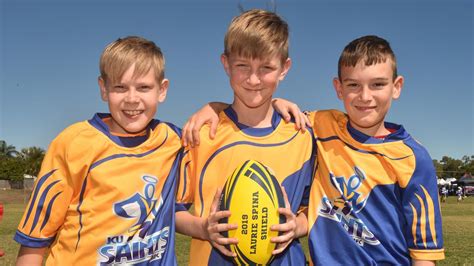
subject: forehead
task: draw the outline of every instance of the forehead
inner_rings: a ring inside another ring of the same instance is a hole
[[[370,65],[365,65],[364,60],[360,60],[354,67],[350,66],[341,66],[341,80],[350,79],[376,79],[380,78],[387,79],[391,79],[393,75],[393,65],[392,60],[388,59],[384,62],[377,63]]]
[[[267,63],[276,64],[281,63],[281,58],[280,56],[275,54],[271,55],[262,56],[254,58],[253,58],[249,56],[245,56],[233,53],[229,55],[229,60],[232,61],[236,61],[234,62],[241,61],[250,63],[267,64]]]
[[[123,74],[120,78],[118,82],[126,83],[127,82],[146,83],[156,83],[158,82],[158,78],[156,77],[154,68],[152,67],[147,71],[139,71],[135,68],[135,64],[134,64],[128,68]]]

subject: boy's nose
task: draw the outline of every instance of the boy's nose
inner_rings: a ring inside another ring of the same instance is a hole
[[[128,102],[137,102],[139,98],[138,99],[138,94],[135,89],[130,89],[127,94],[125,100]]]
[[[371,93],[370,88],[367,87],[367,86],[363,86],[361,90],[359,96],[360,100],[365,101],[370,101],[371,99]]]
[[[252,72],[248,78],[248,83],[252,85],[256,85],[260,84],[260,79],[257,73],[253,72],[253,74]]]

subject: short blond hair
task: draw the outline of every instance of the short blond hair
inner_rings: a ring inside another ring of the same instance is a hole
[[[135,36],[129,36],[124,38],[121,38],[109,44],[104,50],[100,58],[100,74],[105,83],[110,82],[114,83],[119,81],[127,70],[133,65],[135,65],[133,76],[134,78],[146,75],[153,67],[157,82],[160,83],[164,80],[165,60],[161,50],[155,43],[144,38]]]
[[[287,23],[275,13],[263,10],[255,9],[244,12],[233,19],[227,31],[224,42],[225,49],[224,52],[228,57],[232,54],[254,59],[274,55],[279,55],[282,62],[286,61],[289,56],[288,48],[289,46],[289,31]]]

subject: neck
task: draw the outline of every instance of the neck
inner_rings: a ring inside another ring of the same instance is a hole
[[[351,121],[349,122],[352,127],[366,135],[373,137],[376,136],[385,136],[390,134],[391,132],[386,128],[383,119],[382,121],[370,127],[363,127],[356,124]]]
[[[261,128],[270,127],[272,124],[272,117],[274,109],[273,108],[270,100],[269,102],[257,107],[250,107],[243,105],[245,104],[240,104],[234,100],[233,104],[231,105],[233,109],[236,113],[238,118],[238,122],[247,126],[255,128]]]

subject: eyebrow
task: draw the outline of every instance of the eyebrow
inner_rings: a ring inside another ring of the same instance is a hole
[[[391,79],[383,77],[379,77],[377,78],[372,79],[369,81],[386,81]],[[355,82],[359,81],[356,79],[346,78],[341,81],[345,82]]]

